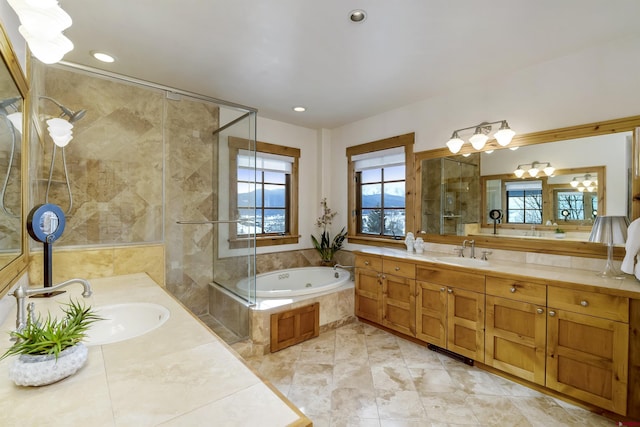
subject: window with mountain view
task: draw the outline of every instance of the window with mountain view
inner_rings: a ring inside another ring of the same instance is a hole
[[[233,159],[232,164],[231,188],[233,192],[232,203],[235,213],[234,217],[239,220],[232,231],[232,242],[250,239],[255,233],[257,246],[263,246],[288,243],[298,243],[297,218],[298,211],[297,202],[297,184],[299,149],[261,142],[257,142],[255,152],[244,149],[247,141],[239,138],[230,138],[230,153]]]
[[[359,237],[365,245],[371,238],[404,239],[405,233],[413,228],[412,217],[405,214],[413,207],[413,200],[406,195],[413,194],[412,180],[407,182],[407,173],[413,173],[413,155],[412,146],[415,134],[407,134],[347,148],[347,154],[349,161],[349,172],[353,177],[353,184],[349,192],[349,206],[353,213],[349,226],[349,241],[358,242]]]

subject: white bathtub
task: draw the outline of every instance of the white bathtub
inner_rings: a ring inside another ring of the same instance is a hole
[[[256,298],[278,298],[312,294],[326,291],[337,288],[350,281],[350,275],[349,271],[339,268],[335,269],[332,267],[303,267],[276,271],[260,274],[256,276]],[[249,279],[244,279],[235,284],[239,292],[243,295],[248,295],[248,289]]]

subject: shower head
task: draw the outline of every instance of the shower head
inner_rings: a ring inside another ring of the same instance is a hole
[[[44,96],[40,96],[40,99],[46,99],[52,102],[58,106],[61,110],[63,115],[67,116],[70,123],[73,123],[83,118],[86,113],[86,109],[77,110],[79,111],[74,111],[66,107],[59,102],[54,99],[50,97]]]

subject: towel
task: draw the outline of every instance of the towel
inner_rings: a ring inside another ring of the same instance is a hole
[[[638,218],[629,225],[627,232],[627,238],[625,246],[625,256],[622,262],[621,269],[624,273],[631,274],[635,274],[635,257],[640,251],[640,218]],[[639,268],[638,274],[640,274],[640,270]]]

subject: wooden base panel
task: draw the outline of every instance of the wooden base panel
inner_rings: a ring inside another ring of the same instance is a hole
[[[313,304],[271,315],[271,332],[270,351],[275,352],[288,347],[318,336],[320,332],[319,319],[319,302]]]

